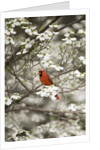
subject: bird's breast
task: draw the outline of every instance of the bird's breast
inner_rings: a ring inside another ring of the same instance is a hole
[[[43,85],[47,85],[47,86],[51,85],[51,82],[45,77],[40,77],[40,81],[41,81]]]

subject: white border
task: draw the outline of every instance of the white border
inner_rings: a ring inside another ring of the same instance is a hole
[[[76,10],[64,10],[56,11],[58,10],[52,11],[40,11],[20,12],[5,12],[1,14],[1,49],[1,54],[0,62],[1,66],[0,75],[0,83],[1,81],[0,90],[0,97],[1,103],[0,101],[1,106],[0,113],[1,113],[0,122],[1,123],[0,125],[1,141],[0,139],[1,144],[1,148],[9,149],[14,148],[19,148],[37,146],[45,145],[58,144],[70,143],[77,142],[89,141],[89,77],[90,79],[89,74],[89,11],[88,9],[84,9],[78,10],[74,9]],[[4,50],[5,52],[4,45],[4,19],[7,18],[23,17],[27,17],[52,16],[70,15],[82,15],[80,14],[85,14],[86,16],[86,65],[87,63],[86,68],[86,135],[82,136],[70,137],[59,138],[47,139],[31,140],[25,141],[7,142],[4,141],[5,133],[4,126],[5,122],[4,113],[4,79],[5,75],[4,64]]]

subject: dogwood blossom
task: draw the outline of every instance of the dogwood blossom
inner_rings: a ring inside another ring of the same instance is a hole
[[[15,28],[13,27],[23,25],[27,25],[31,24],[27,19],[23,18],[16,18],[12,19],[9,19],[9,21],[6,21],[6,28],[10,28],[8,27]]]
[[[5,36],[5,43],[6,45],[10,44],[14,45],[15,43],[15,41],[13,40],[14,39],[8,36]]]
[[[68,32],[64,34],[65,38],[61,40],[63,41],[67,42],[65,43],[71,45],[75,40],[76,42],[76,37],[72,37],[70,36],[75,34],[75,32],[73,31],[68,31]]]
[[[34,40],[30,40],[30,38],[28,38],[23,42],[21,42],[21,45],[24,45],[26,49],[31,48],[34,43]]]
[[[47,68],[53,68],[58,71],[63,70],[63,67],[59,66],[60,65],[55,65],[50,59],[50,54],[46,53],[48,54],[42,53],[41,53],[37,55],[39,58],[43,58],[41,62],[42,65]]]
[[[83,29],[79,29],[78,32],[78,34],[85,34],[85,30]]]
[[[76,38],[75,37],[71,38],[72,37],[67,37],[63,39],[61,39],[67,43],[65,44],[72,44],[75,40],[76,42]]]
[[[13,93],[15,94],[11,96],[11,99],[18,100],[21,98],[18,93]]]
[[[65,34],[63,35],[68,38],[70,35],[70,33],[68,32]]]
[[[55,97],[59,90],[59,88],[53,85],[49,85],[51,86],[46,86],[41,89],[41,91],[37,92],[36,93],[36,94],[41,96],[42,97],[49,97],[53,100],[56,100],[56,97]]]
[[[5,30],[5,34],[7,35],[16,34],[16,33],[13,28],[9,28]]]
[[[54,35],[58,35],[60,33],[58,32],[53,32]]]
[[[7,105],[11,105],[12,101],[10,98],[6,97],[5,98],[5,104]]]
[[[50,40],[51,39],[49,35],[48,37],[48,35],[44,33],[41,33],[35,38],[38,39],[42,42],[46,40]]]
[[[55,24],[51,25],[48,26],[51,28],[53,28],[58,29],[59,27],[59,25]]]
[[[18,55],[24,54],[28,52],[26,49],[24,49],[15,54]]]
[[[58,71],[63,70],[63,67],[62,67],[58,65],[52,65],[49,67],[53,68]]]
[[[79,108],[78,107],[76,104],[70,104],[68,108],[68,110],[75,111]]]
[[[80,61],[83,61],[81,62],[85,65],[86,64],[86,60],[84,56],[79,56],[81,57],[78,57]]]
[[[74,73],[76,77],[80,78],[84,78],[85,77],[85,73],[82,73],[77,70],[74,72]]]
[[[36,26],[29,26],[25,27],[21,27],[26,30],[25,31],[25,32],[30,35],[38,35],[38,33],[36,29]]]
[[[69,31],[63,35],[68,38],[69,36],[70,38],[70,36],[75,34],[74,31]]]

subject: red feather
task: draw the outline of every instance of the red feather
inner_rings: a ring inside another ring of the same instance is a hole
[[[53,84],[53,82],[49,76],[44,70],[40,70],[38,73],[40,76],[40,80],[43,85],[45,85],[49,86]],[[59,100],[59,96],[57,95],[55,95],[56,99]]]

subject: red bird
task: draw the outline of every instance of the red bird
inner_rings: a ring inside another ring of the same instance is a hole
[[[53,84],[53,82],[49,76],[44,70],[40,70],[38,73],[38,74],[40,77],[40,81],[41,81],[43,85],[49,86]],[[57,95],[55,95],[56,99],[59,100],[59,96]]]

